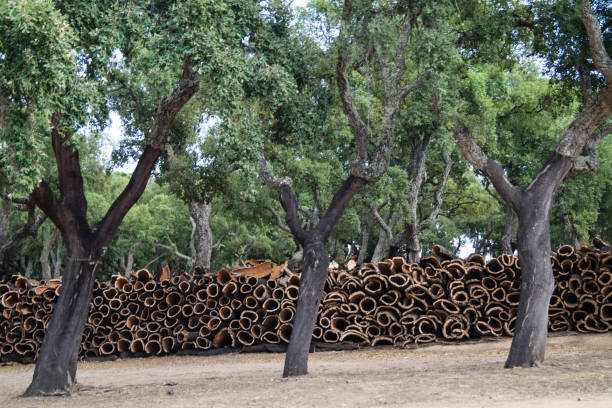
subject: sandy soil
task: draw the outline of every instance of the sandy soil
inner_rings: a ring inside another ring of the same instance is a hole
[[[110,362],[84,362],[79,364],[78,377],[82,389],[72,397],[18,398],[31,380],[33,365],[12,364],[0,366],[0,407],[146,407],[322,407],[547,407],[612,407],[612,333],[562,336],[549,338],[546,363],[540,368],[506,370],[502,368],[511,340],[454,345],[437,345],[409,350],[380,347],[351,351],[321,352],[310,355],[309,375],[290,379],[280,378],[284,354],[230,354],[207,357],[181,356],[118,360]]]

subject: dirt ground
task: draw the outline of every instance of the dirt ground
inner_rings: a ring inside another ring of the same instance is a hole
[[[31,380],[33,365],[6,364],[0,367],[0,407],[110,407],[280,407],[548,407],[612,407],[612,334],[592,334],[588,335],[569,335],[549,338],[546,363],[540,368],[502,369],[511,340],[453,345],[437,345],[407,350],[388,347],[368,348],[351,351],[321,352],[310,354],[309,375],[290,379],[281,379],[284,354],[231,354],[204,357],[180,356],[153,358],[126,359],[107,362],[84,362],[79,364],[77,377],[82,389],[71,397],[19,398]]]

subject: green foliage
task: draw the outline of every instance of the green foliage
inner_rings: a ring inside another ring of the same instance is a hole
[[[44,160],[45,155],[44,144],[48,141],[50,114],[57,110],[67,111],[73,114],[72,99],[63,100],[64,94],[72,92],[76,63],[71,47],[74,38],[72,30],[64,18],[53,6],[52,1],[40,0],[1,0],[0,8],[0,143],[3,147],[0,156],[0,165],[10,177],[10,181],[16,194],[28,192],[40,181],[42,168],[38,165]],[[65,120],[75,120],[75,117],[69,117]]]
[[[315,0],[295,15],[288,1],[224,0],[160,0],[117,2],[102,1],[0,0],[0,164],[15,195],[26,196],[43,176],[55,187],[49,129],[53,120],[79,151],[87,190],[90,223],[96,225],[130,177],[105,168],[100,159],[100,133],[111,109],[119,114],[126,136],[113,154],[113,166],[139,156],[145,144],[159,100],[173,90],[188,59],[200,76],[200,91],[178,115],[170,130],[168,150],[140,202],[128,213],[100,269],[104,276],[121,270],[121,262],[131,250],[137,269],[152,261],[169,263],[173,271],[189,270],[189,263],[161,245],[173,246],[188,256],[192,231],[186,202],[209,201],[213,204],[212,226],[214,243],[212,270],[249,258],[269,258],[281,264],[298,249],[289,234],[279,229],[268,207],[284,216],[275,192],[261,186],[256,167],[256,153],[262,147],[276,176],[290,175],[301,206],[321,215],[350,168],[354,140],[336,91],[335,74],[342,0]],[[411,7],[414,29],[403,54],[408,69],[402,84],[423,76],[426,83],[408,97],[398,115],[394,154],[387,172],[377,184],[365,187],[348,208],[330,238],[331,255],[341,261],[349,250],[356,252],[365,229],[364,205],[385,203],[397,213],[408,213],[405,197],[411,186],[407,165],[413,140],[430,139],[426,167],[429,179],[420,192],[418,213],[422,218],[432,210],[432,194],[443,168],[440,151],[451,153],[455,163],[443,196],[444,202],[439,218],[419,237],[425,251],[436,243],[455,249],[471,240],[480,251],[497,254],[504,225],[504,209],[485,189],[487,181],[471,172],[454,147],[449,131],[458,124],[468,124],[484,150],[503,165],[511,182],[525,188],[554,148],[557,137],[581,108],[575,57],[589,54],[585,34],[573,1],[434,1],[412,2],[354,0],[354,17],[348,28],[349,60],[355,64],[376,40],[386,58],[393,54],[402,15]],[[612,240],[612,143],[608,137],[598,148],[601,165],[596,173],[570,175],[557,194],[551,228],[554,245],[567,242],[573,234],[584,242],[595,236]],[[349,76],[357,110],[376,135],[381,123],[385,100],[380,64],[375,55]],[[35,262],[43,245],[41,236],[24,242],[11,256],[14,263],[23,258]],[[610,6],[604,1],[591,2],[602,22],[611,19]],[[11,215],[10,233],[26,222],[22,212]],[[612,52],[610,29],[604,30],[604,45]],[[374,223],[369,246],[374,246],[378,228]],[[603,78],[591,74],[591,80],[599,87]],[[42,227],[46,235],[52,230],[49,221]],[[302,213],[304,226],[314,221]],[[538,72],[543,65],[549,78]]]

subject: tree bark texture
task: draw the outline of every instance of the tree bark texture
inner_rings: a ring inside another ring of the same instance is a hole
[[[364,263],[367,258],[369,241],[370,236],[372,228],[372,220],[369,214],[368,210],[366,206],[364,206],[362,212],[362,220],[363,224],[362,231],[362,238],[358,256],[356,263],[360,265]]]
[[[212,255],[213,239],[209,221],[212,207],[211,203],[207,202],[190,202],[188,206],[189,208],[190,214],[195,224],[195,228],[197,237],[197,245],[195,245],[195,252],[193,255],[193,266],[199,266],[205,269],[210,269],[211,255]]]
[[[505,364],[506,368],[518,366],[527,367],[539,365],[543,362],[548,328],[548,309],[554,286],[554,281],[550,259],[551,248],[550,237],[550,218],[555,192],[573,165],[572,159],[554,154],[549,162],[527,189],[521,192],[519,203],[519,227],[517,239],[522,275],[521,293],[515,333],[508,358]]]
[[[2,205],[0,205],[0,248],[4,245],[5,241],[8,236],[9,228],[9,222],[12,209],[11,204],[7,201],[2,201]]]
[[[379,262],[388,254],[391,243],[390,238],[387,233],[383,228],[380,228],[377,243],[374,249],[371,259],[372,262]]]
[[[61,293],[52,316],[41,347],[41,351],[37,361],[32,381],[23,396],[70,395],[75,382],[78,354],[84,327],[87,318],[92,290],[95,279],[95,266],[84,260],[89,258],[89,252],[79,244],[77,248],[69,248],[68,253],[69,258],[64,273]]]
[[[328,254],[325,244],[322,240],[317,239],[304,245],[303,267],[299,287],[299,294],[296,315],[293,322],[293,328],[286,356],[283,373],[283,377],[303,375],[307,373],[308,354],[318,310],[322,296],[329,265]]]
[[[504,204],[506,209],[505,224],[504,233],[501,240],[502,252],[507,254],[511,254],[514,252],[512,248],[513,229],[513,225],[515,213],[511,206],[507,204]]]
[[[51,271],[50,254],[54,243],[56,239],[58,234],[58,230],[54,228],[54,231],[50,233],[44,235],[43,240],[43,248],[40,255],[39,260],[41,267],[41,280],[47,280],[51,279]]]

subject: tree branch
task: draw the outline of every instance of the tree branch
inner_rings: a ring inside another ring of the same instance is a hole
[[[149,145],[158,150],[164,150],[167,140],[170,127],[178,113],[183,107],[199,89],[199,78],[196,72],[192,71],[192,62],[190,58],[186,57],[183,63],[183,70],[182,75],[176,88],[168,95],[163,98],[156,110],[154,116],[154,121],[147,142]]]
[[[427,218],[419,223],[418,231],[420,232],[424,230],[430,226],[439,214],[443,201],[441,197],[444,188],[448,180],[453,163],[453,162],[449,155],[444,151],[442,151],[441,154],[445,163],[445,168],[441,178],[435,190],[434,195],[434,201],[433,208],[431,212]]]
[[[583,54],[581,53],[579,60],[577,64],[577,69],[579,74],[579,78],[581,86],[581,91],[584,105],[587,106],[593,104],[593,90],[592,83],[590,75],[590,70],[587,65],[585,60]]]
[[[409,16],[405,16],[402,25],[397,44],[397,49],[395,57],[395,69],[392,75],[391,79],[393,88],[396,89],[404,74],[406,70],[406,64],[405,57],[403,53],[407,45],[410,33],[412,29],[411,20]]]
[[[359,190],[363,186],[368,182],[364,179],[350,175],[339,189],[335,193],[330,204],[325,213],[315,228],[316,232],[325,240],[329,237],[334,227],[340,218],[352,198]]]
[[[573,171],[595,171],[599,168],[600,162],[596,152],[596,148],[603,139],[605,137],[612,133],[612,123],[609,123],[601,128],[598,132],[593,133],[584,147],[580,156],[575,159],[574,164]]]
[[[302,244],[307,237],[307,233],[300,224],[298,212],[300,207],[297,198],[293,193],[291,188],[292,184],[292,180],[288,177],[284,177],[279,179],[274,176],[268,167],[263,151],[260,150],[258,158],[259,170],[259,174],[263,184],[271,188],[280,192],[280,198],[281,204],[286,213],[285,221],[293,236]]]
[[[393,234],[391,228],[380,215],[376,207],[373,202],[369,202],[369,207],[375,219],[379,224],[381,228],[385,231],[389,240],[393,239]]]
[[[583,110],[562,133],[556,146],[555,151],[559,155],[573,159],[577,157],[596,130],[609,119],[612,113],[612,88],[608,85],[594,97],[594,101]]]
[[[70,217],[63,207],[56,198],[53,192],[47,182],[43,180],[39,185],[30,195],[31,199],[60,230],[65,229],[66,227],[65,223],[69,222]]]
[[[57,116],[52,119],[53,125],[51,133],[52,137],[52,145],[55,155],[56,160],[61,201],[62,205],[69,207],[74,217],[78,218],[80,223],[86,223],[87,203],[84,192],[83,179],[80,165],[78,148],[68,145],[69,137],[61,134],[58,123],[60,119],[57,115],[53,115]]]
[[[43,215],[37,219],[35,213],[35,207],[32,202],[28,208],[28,217],[26,223],[9,238],[0,245],[0,264],[1,264],[6,253],[7,253],[13,248],[23,239],[30,236],[34,237],[36,236],[41,225],[47,219],[46,215]]]
[[[199,77],[192,69],[191,60],[187,57],[184,62],[182,75],[176,88],[168,95],[163,98],[156,110],[151,131],[147,140],[147,144],[127,185],[111,206],[103,219],[97,232],[98,245],[104,248],[108,246],[114,234],[128,211],[138,200],[144,191],[156,163],[165,146],[170,128],[177,114],[199,89]]]
[[[591,7],[589,0],[583,2],[581,9],[581,17],[589,38],[589,46],[591,57],[596,67],[603,75],[608,85],[612,84],[612,60],[606,51],[599,22]]]
[[[283,223],[279,213],[270,206],[266,206],[267,209],[271,212],[274,217],[278,227],[282,230],[291,234],[291,230],[287,225]]]
[[[147,117],[147,113],[145,109],[139,96],[134,89],[127,81],[122,79],[118,79],[118,81],[122,86],[124,89],[128,90],[129,93],[134,103],[135,103],[136,109],[139,115],[143,118]]]
[[[259,151],[258,160],[259,171],[259,175],[264,185],[270,188],[275,190],[280,191],[281,187],[287,186],[291,189],[292,183],[292,179],[288,177],[284,177],[279,179],[274,176],[268,166],[263,151]]]
[[[166,237],[170,244],[170,246],[162,244],[153,244],[157,247],[163,248],[168,250],[172,252],[178,257],[189,261],[193,261],[193,259],[189,256],[182,253],[178,250],[176,243],[173,242],[167,234],[166,233]]]
[[[344,113],[346,115],[353,134],[355,138],[355,157],[352,164],[352,168],[360,169],[364,166],[368,159],[367,146],[368,135],[371,131],[361,118],[354,103],[354,97],[351,91],[346,72],[347,62],[346,49],[340,48],[336,68],[336,77],[338,90]]]
[[[465,159],[469,161],[476,170],[481,171],[491,181],[502,198],[518,213],[519,211],[521,191],[510,182],[505,175],[504,170],[499,163],[487,157],[474,140],[469,129],[465,127],[461,127],[452,131],[454,139],[459,146]]]

